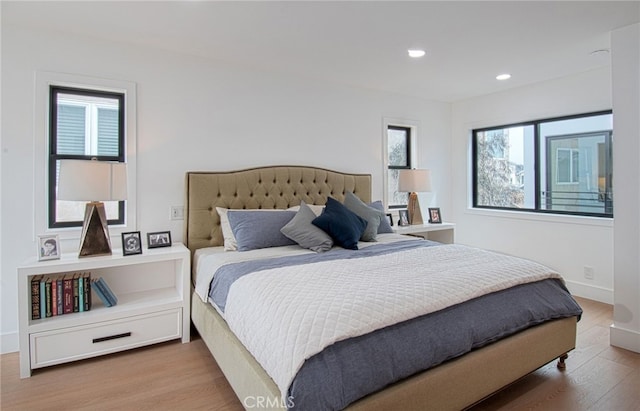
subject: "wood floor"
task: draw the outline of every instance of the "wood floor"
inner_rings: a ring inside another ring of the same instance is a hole
[[[18,354],[13,353],[0,356],[1,373],[0,406],[1,411],[19,410],[243,410],[242,405],[236,397],[202,341],[196,337],[190,344],[170,342],[136,350],[34,371],[33,377],[20,380]],[[565,372],[557,371],[554,362],[540,369],[472,408],[473,411],[488,410],[549,410],[640,411],[640,354],[609,346],[609,326],[612,321],[612,306],[583,299],[577,299],[585,311],[578,325],[577,349],[570,353]]]

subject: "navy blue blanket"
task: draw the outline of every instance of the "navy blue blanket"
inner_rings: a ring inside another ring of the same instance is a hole
[[[484,296],[358,337],[338,342],[307,360],[296,376],[289,389],[288,397],[293,410],[340,410],[362,397],[382,389],[388,385],[525,329],[550,320],[581,315],[582,311],[559,280],[549,279],[538,282],[521,285]]]

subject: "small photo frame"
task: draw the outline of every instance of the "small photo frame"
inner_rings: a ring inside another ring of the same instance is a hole
[[[38,248],[38,259],[39,261],[60,259],[61,250],[60,250],[59,235],[39,235],[37,244]]]
[[[392,215],[391,213],[387,213],[386,215],[387,221],[391,227],[392,226],[394,225]]]
[[[122,247],[124,256],[130,255],[141,254],[142,252],[142,247],[141,234],[139,230],[134,232],[126,232],[122,233]]]
[[[401,226],[407,226],[409,225],[409,221],[408,210],[399,210],[399,218],[398,225]]]
[[[428,209],[429,213],[429,223],[436,224],[442,223],[440,208],[430,208]]]
[[[147,233],[147,240],[148,248],[170,247],[172,244],[171,235],[170,231],[163,231],[161,232],[153,232]]]

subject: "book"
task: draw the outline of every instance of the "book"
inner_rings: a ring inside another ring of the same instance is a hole
[[[43,275],[39,283],[40,305],[40,318],[46,318],[46,282]]]
[[[65,314],[73,312],[73,285],[72,274],[66,274],[63,278],[63,294],[64,298],[63,303],[63,313]]]
[[[78,311],[83,313],[84,309],[84,273],[78,275]]]
[[[63,276],[59,275],[56,279],[57,290],[58,300],[58,304],[57,309],[58,315],[60,315],[64,314],[64,303],[63,282]]]
[[[77,274],[73,274],[72,278],[73,294],[73,312],[78,312],[79,310],[79,283],[78,285],[79,274],[75,273]]]
[[[91,308],[91,275],[88,271],[87,273],[83,273],[84,289],[84,310],[88,312]]]
[[[31,294],[32,320],[41,319],[40,312],[40,282],[44,275],[36,275],[31,278]]]
[[[98,279],[92,279],[91,282],[92,282],[92,286],[91,288],[100,299],[103,303],[105,307],[111,307],[112,305],[103,292],[101,288],[98,284]]]
[[[52,304],[52,298],[51,291],[52,281],[51,277],[49,277],[44,281],[45,285],[45,316],[47,317],[51,317],[52,315],[52,310],[51,312]]]
[[[57,310],[58,306],[57,282],[57,281],[58,280],[54,277],[55,278],[51,278],[51,312],[52,316],[57,316],[58,314]]]
[[[98,285],[103,288],[102,289],[105,295],[113,305],[117,304],[118,300],[114,293],[113,292],[107,284],[103,277],[99,277],[98,280]]]

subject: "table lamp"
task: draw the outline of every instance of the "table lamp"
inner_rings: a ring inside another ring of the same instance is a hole
[[[79,257],[83,257],[103,255],[110,255],[112,251],[105,209],[103,201],[116,201],[127,200],[127,179],[125,163],[90,160],[76,160],[66,159],[60,161],[57,200],[87,201],[82,229],[79,252]]]
[[[430,170],[424,169],[408,169],[404,170],[399,170],[399,192],[409,192],[409,202],[407,207],[409,218],[409,223],[412,225],[416,225],[423,224],[422,214],[420,209],[417,192],[427,192],[431,191],[431,179]]]

